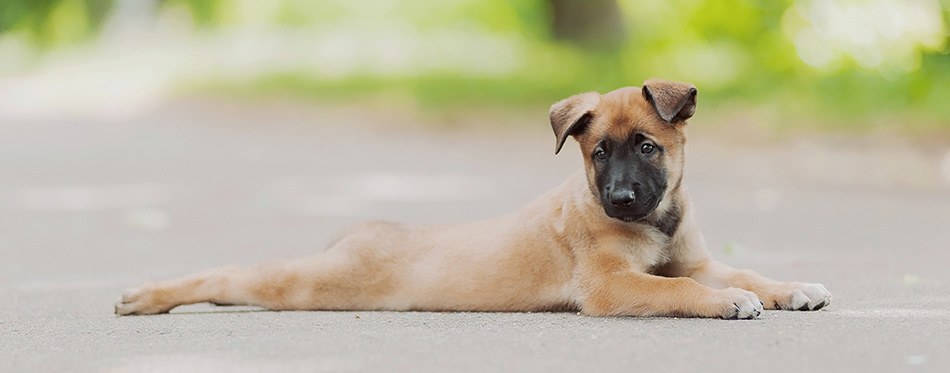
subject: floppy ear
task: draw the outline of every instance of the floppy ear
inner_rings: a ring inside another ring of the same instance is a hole
[[[592,117],[593,113],[600,101],[601,95],[596,92],[589,92],[571,96],[552,105],[549,112],[551,125],[556,136],[556,144],[555,155],[559,152],[568,136],[580,134],[585,130],[587,125]]]
[[[671,123],[688,119],[693,116],[695,111],[697,90],[693,84],[652,78],[644,82],[641,90],[645,100],[653,105],[658,115],[665,121]]]

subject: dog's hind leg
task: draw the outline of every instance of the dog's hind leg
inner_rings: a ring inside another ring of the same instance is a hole
[[[128,290],[115,306],[115,314],[122,315],[165,313],[180,305],[208,302],[224,304],[260,306],[272,310],[294,310],[373,309],[380,308],[380,299],[390,289],[386,271],[381,269],[376,258],[363,258],[358,252],[331,249],[321,254],[295,259],[262,263],[247,267],[230,266],[208,270],[174,280],[148,283],[140,287]]]

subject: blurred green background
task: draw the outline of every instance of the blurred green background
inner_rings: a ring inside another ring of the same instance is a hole
[[[117,98],[156,96],[148,92],[215,92],[246,96],[287,95],[323,102],[384,102],[433,111],[480,105],[510,109],[549,103],[575,93],[593,90],[604,92],[654,76],[696,83],[705,106],[725,113],[748,112],[773,125],[824,130],[890,128],[902,130],[950,131],[950,49],[947,29],[950,0],[452,0],[281,0],[265,1],[175,0],[153,1],[111,0],[5,0],[0,3],[0,83],[25,76],[65,76],[114,74],[112,84],[98,84],[94,78],[73,81],[75,91],[118,89]]]

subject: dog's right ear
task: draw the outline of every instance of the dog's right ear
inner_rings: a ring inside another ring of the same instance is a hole
[[[549,114],[552,127],[556,136],[556,145],[555,154],[559,153],[568,136],[576,135],[582,133],[586,128],[593,115],[593,113],[600,101],[601,95],[596,92],[588,92],[572,96],[556,103],[551,106]]]
[[[643,96],[646,101],[653,105],[658,115],[665,121],[669,123],[684,121],[693,116],[696,108],[696,101],[697,91],[694,85],[689,83],[670,81],[656,78],[652,78],[644,82],[641,91]]]

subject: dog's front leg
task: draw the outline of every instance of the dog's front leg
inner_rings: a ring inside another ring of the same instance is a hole
[[[831,294],[822,284],[795,282],[780,282],[769,279],[752,270],[741,270],[735,269],[715,260],[707,259],[690,266],[688,276],[705,285],[716,288],[737,287],[751,291],[758,295],[768,309],[793,310],[817,310],[829,305],[831,301]]]
[[[821,284],[794,282],[785,283],[772,280],[750,270],[739,270],[711,259],[702,237],[691,214],[686,214],[678,232],[671,243],[671,261],[655,271],[661,275],[671,277],[690,277],[701,284],[714,288],[726,288],[735,287],[754,292],[762,301],[766,309],[797,310],[816,310],[828,306],[831,301],[831,293]]]
[[[580,269],[583,274],[579,279],[581,294],[580,304],[583,312],[595,316],[665,316],[706,317],[732,319],[751,319],[757,317],[762,309],[762,305],[754,293],[737,288],[715,289],[705,286],[690,278],[667,278],[634,271],[625,265],[622,256],[601,255],[589,263],[582,264]]]

